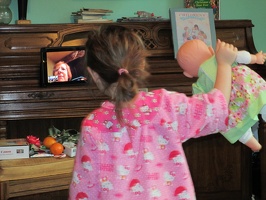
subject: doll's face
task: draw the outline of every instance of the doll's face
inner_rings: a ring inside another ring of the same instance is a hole
[[[182,45],[178,51],[177,55],[177,59],[178,63],[180,66],[184,71],[184,75],[190,78],[194,77],[198,77],[198,71],[202,63],[214,55],[214,52],[212,48],[207,46],[203,41],[196,39],[192,40],[190,40],[186,42]]]

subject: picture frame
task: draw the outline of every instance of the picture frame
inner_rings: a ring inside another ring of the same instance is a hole
[[[188,40],[195,39],[200,39],[206,43],[206,45],[211,46],[215,49],[216,43],[216,34],[213,14],[212,9],[199,9],[193,8],[189,9],[183,8],[170,8],[170,15],[172,31],[172,35],[174,51],[175,59],[178,50],[181,46],[183,44]]]
[[[213,10],[214,18],[215,20],[219,20],[220,18],[220,0],[184,0],[184,4],[185,8],[212,8]]]

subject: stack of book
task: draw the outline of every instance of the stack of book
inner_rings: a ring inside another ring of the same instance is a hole
[[[169,21],[169,19],[163,18],[161,16],[157,16],[157,17],[152,13],[145,11],[138,11],[135,13],[133,13],[137,15],[137,17],[123,17],[119,19],[117,19],[117,22],[132,22],[130,21],[139,22],[144,22],[148,21],[146,22],[159,21]]]
[[[74,23],[105,23],[112,22],[112,20],[106,18],[106,16],[111,15],[109,14],[114,12],[112,10],[104,9],[95,9],[83,8],[76,12],[72,12],[73,20],[74,18]]]

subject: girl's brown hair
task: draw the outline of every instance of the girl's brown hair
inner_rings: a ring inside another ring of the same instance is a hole
[[[115,101],[116,111],[116,115],[121,122],[122,116],[121,110],[125,103],[131,101],[135,97],[138,92],[139,88],[144,82],[149,74],[147,71],[148,65],[146,60],[147,52],[141,38],[133,31],[122,26],[114,25],[105,25],[100,28],[99,31],[92,32],[89,36],[86,44],[87,60],[87,65],[101,77],[107,84],[106,89],[112,84],[117,82],[116,94],[114,96],[113,101]],[[126,69],[127,71],[120,74],[118,73],[119,69]]]

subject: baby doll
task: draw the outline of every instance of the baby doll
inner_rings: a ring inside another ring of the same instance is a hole
[[[229,122],[227,131],[222,133],[225,138],[231,143],[234,143],[238,140],[250,148],[254,151],[259,151],[262,147],[254,137],[251,131],[251,127],[259,120],[257,116],[261,111],[266,102],[266,83],[262,77],[248,67],[247,66],[238,64],[238,63],[249,64],[263,64],[265,61],[266,54],[260,52],[255,55],[251,54],[246,51],[238,51],[236,61],[232,66],[232,88],[229,106]],[[193,85],[193,94],[197,93],[208,92],[213,88],[216,77],[217,65],[213,48],[207,46],[202,40],[194,39],[183,44],[178,51],[177,56],[177,60],[180,66],[184,71],[184,75],[190,78],[194,77],[198,77],[197,81]]]

